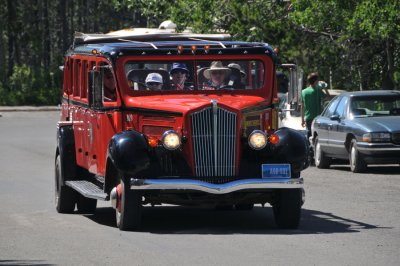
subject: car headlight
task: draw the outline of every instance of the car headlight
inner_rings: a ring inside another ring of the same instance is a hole
[[[267,142],[267,137],[265,133],[260,130],[255,130],[250,134],[248,142],[251,148],[258,150],[262,149],[266,146]]]
[[[169,150],[174,150],[178,149],[181,145],[181,139],[177,132],[172,130],[169,130],[164,133],[162,137],[162,143],[165,148]]]
[[[364,142],[390,142],[391,138],[390,133],[385,133],[382,132],[378,133],[367,133],[363,134],[363,138],[362,138]]]

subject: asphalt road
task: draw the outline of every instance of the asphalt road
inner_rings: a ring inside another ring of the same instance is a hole
[[[368,174],[352,174],[347,165],[335,166],[328,170],[322,170],[312,167],[304,171],[306,196],[300,228],[296,230],[280,230],[275,227],[271,208],[258,206],[252,211],[219,211],[203,208],[187,208],[171,206],[145,208],[143,230],[139,232],[121,232],[116,228],[113,211],[108,202],[100,202],[95,215],[69,214],[57,214],[54,204],[54,183],[53,178],[56,123],[59,116],[58,112],[3,112],[0,118],[0,265],[219,265],[400,265],[400,166],[371,167]]]

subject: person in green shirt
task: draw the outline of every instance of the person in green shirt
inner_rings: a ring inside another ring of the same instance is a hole
[[[308,75],[307,79],[309,86],[302,91],[301,96],[301,109],[302,127],[306,126],[308,133],[307,133],[309,138],[311,135],[311,125],[314,118],[319,115],[322,111],[322,103],[324,99],[328,96],[330,96],[328,91],[326,82],[322,81],[319,81],[318,73],[312,73]]]

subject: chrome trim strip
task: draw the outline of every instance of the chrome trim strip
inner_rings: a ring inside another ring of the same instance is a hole
[[[217,141],[218,127],[217,129],[218,123],[218,110],[217,101],[215,100],[211,100],[212,105],[213,121],[213,138],[214,142],[213,143],[214,153],[213,158],[214,156],[214,174],[217,175],[218,175],[218,168],[217,163],[218,165],[217,152]]]
[[[237,191],[244,190],[273,189],[303,188],[304,181],[301,177],[297,179],[292,179],[288,178],[284,179],[248,179],[238,180],[223,184],[213,184],[202,181],[189,179],[131,179],[131,190],[162,190],[166,191],[171,190],[191,190],[200,192],[204,192],[212,194],[225,194]]]

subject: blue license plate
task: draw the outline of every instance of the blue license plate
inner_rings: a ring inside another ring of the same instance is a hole
[[[291,169],[290,164],[262,164],[262,178],[290,178],[291,176]]]

